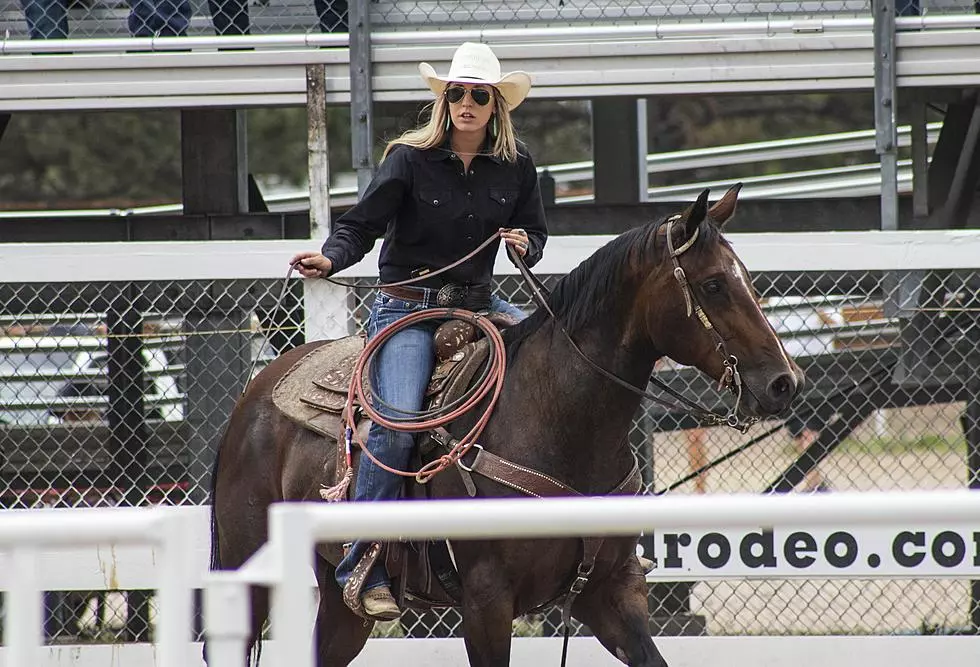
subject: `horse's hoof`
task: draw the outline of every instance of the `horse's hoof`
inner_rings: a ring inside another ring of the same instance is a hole
[[[364,614],[369,617],[376,620],[390,621],[400,617],[401,611],[388,586],[381,586],[372,589],[363,594],[361,598]]]

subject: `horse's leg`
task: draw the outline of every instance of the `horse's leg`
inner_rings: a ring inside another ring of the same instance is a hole
[[[320,593],[316,624],[316,643],[317,667],[346,667],[362,650],[375,623],[357,616],[343,602],[341,590],[335,579],[335,568],[317,555],[316,574]]]
[[[490,561],[484,561],[479,568],[468,573],[464,578],[462,611],[465,645],[471,667],[508,667],[510,663],[512,624],[514,616],[514,598],[507,583],[496,573],[501,569],[492,566]]]
[[[648,624],[647,585],[638,562],[635,558],[628,558],[622,569],[596,585],[589,585],[575,601],[572,608],[573,616],[588,626],[602,645],[620,660],[631,667],[667,667],[667,663],[661,655],[652,640]]]

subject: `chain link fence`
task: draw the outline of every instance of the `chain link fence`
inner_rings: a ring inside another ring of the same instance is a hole
[[[213,453],[231,409],[249,376],[278,354],[304,342],[303,284],[294,280],[280,301],[281,280],[0,284],[0,453],[0,501],[4,508],[206,504]],[[690,473],[781,424],[767,421],[742,434],[723,428],[701,429],[690,417],[649,404],[639,413],[630,439],[641,462],[646,492],[689,493],[959,488],[980,482],[980,452],[970,451],[961,421],[966,399],[977,394],[980,271],[904,272],[766,273],[754,277],[769,319],[808,376],[808,387],[794,414],[776,432],[695,478]],[[965,581],[740,581],[651,586],[651,625],[669,634],[773,634],[975,632],[980,614],[976,591]],[[52,593],[47,596],[46,632],[50,642],[145,640],[153,613],[148,593]],[[378,626],[378,635],[440,638],[460,634],[460,616],[454,609],[408,614],[399,622]],[[722,407],[723,397],[693,371],[667,362],[656,369],[663,380],[706,406]],[[353,334],[362,329],[373,294],[370,290],[339,291],[334,328]],[[514,623],[518,635],[553,635],[559,626],[558,610]],[[500,278],[497,292],[524,310],[533,310],[530,294],[517,277]],[[543,276],[546,286],[554,286],[560,276]]]
[[[38,39],[99,37],[272,34],[322,32],[348,32],[348,0],[0,0],[0,35]],[[371,0],[368,4],[372,27],[377,30],[406,30],[626,24],[689,21],[745,20],[775,17],[849,17],[870,15],[871,3],[867,0],[802,0],[697,2],[693,0],[661,0],[652,3],[633,0]],[[898,15],[907,16],[934,13],[973,13],[974,5],[968,0],[896,0]]]

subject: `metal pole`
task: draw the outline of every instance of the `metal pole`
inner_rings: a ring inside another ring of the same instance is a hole
[[[38,584],[38,554],[34,544],[15,544],[10,551],[14,574],[4,600],[5,604],[4,638],[8,653],[7,664],[13,667],[27,667],[41,663],[43,613],[42,596]]]
[[[310,208],[310,239],[321,239],[330,232],[330,172],[329,165],[325,75],[325,68],[323,64],[307,65],[306,74],[308,129],[308,157]]]
[[[349,5],[350,21],[350,74],[351,96],[351,133],[353,165],[357,173],[359,195],[363,193],[373,176],[374,166],[372,149],[373,137],[372,103],[373,95],[371,73],[371,49],[369,7],[367,1],[357,0]]]
[[[274,582],[271,613],[273,636],[283,648],[281,664],[293,667],[313,667],[313,623],[310,582],[313,573],[314,545],[306,512],[303,506],[286,504],[273,505],[269,513],[269,541],[276,550],[278,580]]]
[[[913,180],[913,206],[914,218],[923,219],[929,216],[928,185],[928,134],[925,102],[917,99],[911,107],[910,127],[911,131],[911,145]]]
[[[898,230],[897,145],[895,113],[896,105],[895,54],[895,0],[876,0],[873,31],[874,35],[874,66],[875,78],[874,85],[875,107],[876,149],[881,161],[881,230]]]
[[[205,597],[206,640],[208,664],[214,667],[245,667],[247,643],[249,632],[249,613],[250,593],[248,584],[226,573],[212,574],[205,588]]]
[[[163,667],[182,667],[192,662],[190,633],[193,613],[193,594],[189,584],[190,575],[195,565],[193,553],[187,547],[187,537],[193,528],[190,518],[183,514],[175,513],[165,517],[160,528],[159,553],[163,556],[160,568],[160,579],[157,599],[159,608],[155,638],[157,646],[159,664]]]
[[[636,100],[637,111],[636,115],[637,131],[637,149],[636,154],[639,160],[638,169],[638,202],[649,202],[649,178],[647,162],[647,156],[649,151],[647,125],[647,101],[644,97]]]

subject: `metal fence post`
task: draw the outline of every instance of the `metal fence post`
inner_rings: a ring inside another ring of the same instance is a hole
[[[314,554],[313,549],[314,545],[309,518],[304,508],[300,504],[281,503],[271,506],[269,513],[269,542],[275,553],[276,570],[273,584],[271,617],[273,638],[281,645],[281,664],[297,667],[313,667],[313,619],[311,615],[311,583]]]
[[[42,631],[43,613],[42,594],[38,586],[38,555],[34,544],[20,544],[11,548],[11,560],[16,576],[12,578],[10,587],[5,598],[4,640],[8,648],[7,664],[13,667],[27,667],[41,664]]]
[[[329,192],[330,180],[328,128],[327,122],[325,68],[323,64],[307,65],[306,74],[308,134],[308,159],[310,202],[310,238],[319,239],[328,234],[330,229],[330,197]]]
[[[137,309],[138,293],[135,284],[124,288],[108,309],[107,320],[109,336],[107,341],[108,363],[108,401],[107,421],[110,431],[112,458],[110,480],[122,480],[125,485],[123,503],[132,506],[143,505],[150,480],[147,470],[149,463],[144,388],[145,373],[143,360],[142,325],[142,313]],[[127,612],[126,633],[133,641],[145,641],[150,631],[149,603],[150,593],[144,590],[129,591],[126,597]],[[63,603],[69,596],[58,596]]]
[[[371,73],[370,8],[368,2],[354,2],[349,5],[350,19],[350,83],[351,87],[352,155],[353,165],[357,172],[358,190],[359,195],[363,193],[373,176],[374,168],[372,147],[373,141],[373,116],[372,105],[373,93]]]
[[[250,629],[249,625],[250,593],[248,583],[236,580],[234,574],[225,572],[213,573],[205,588],[204,600],[205,606],[207,661],[213,667],[244,667],[246,659],[247,642]]]
[[[876,141],[876,149],[881,162],[881,230],[898,230],[897,139],[895,115],[896,103],[895,54],[895,0],[876,0],[874,4],[874,85]]]
[[[190,647],[193,610],[193,594],[188,582],[193,567],[195,554],[189,547],[191,531],[195,525],[186,514],[181,514],[158,508],[153,511],[166,513],[160,527],[159,540],[163,557],[158,588],[158,598],[159,612],[155,637],[161,666],[166,667],[183,667],[191,662]]]

